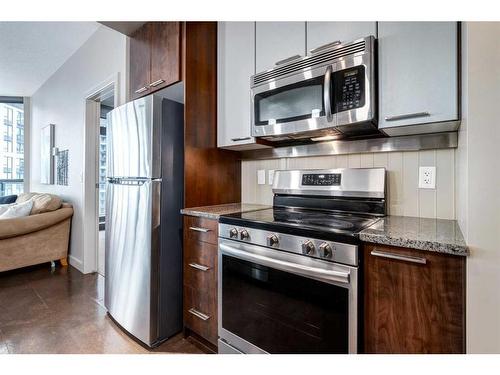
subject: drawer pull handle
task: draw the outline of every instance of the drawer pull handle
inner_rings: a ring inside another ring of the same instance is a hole
[[[372,250],[374,251],[371,251],[371,255],[380,257],[404,261],[421,264],[425,264],[427,263],[426,258],[412,256],[395,254],[376,250]]]
[[[385,117],[385,120],[388,121],[395,121],[408,119],[422,117],[426,117],[430,116],[430,113],[428,112],[416,112],[418,113],[413,113],[400,115],[390,116]]]
[[[155,87],[165,82],[163,79],[159,79],[159,80],[153,82],[148,85],[151,87]]]
[[[190,308],[188,311],[188,312],[197,317],[205,321],[211,318],[210,317],[210,316],[203,313],[199,311],[194,308]]]
[[[189,266],[196,269],[206,272],[206,271],[210,270],[210,267],[205,266],[195,263],[189,263]]]
[[[231,138],[231,141],[235,142],[249,140],[252,138],[250,137],[241,137],[239,138]]]
[[[211,231],[211,229],[199,227],[191,227],[193,226],[189,227],[189,229],[197,232],[207,233]]]
[[[135,91],[135,93],[139,94],[148,90],[148,88],[149,87],[146,86],[142,87]]]

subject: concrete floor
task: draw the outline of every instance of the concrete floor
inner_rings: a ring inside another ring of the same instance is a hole
[[[197,345],[179,334],[152,351],[145,348],[133,340],[111,321],[102,305],[103,301],[104,279],[98,274],[84,275],[71,266],[64,268],[58,266],[52,273],[49,264],[13,271],[0,273],[0,353],[126,353],[191,353],[196,354],[206,352],[201,346]]]

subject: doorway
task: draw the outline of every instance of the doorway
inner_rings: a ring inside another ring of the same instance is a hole
[[[98,153],[97,157],[98,179],[98,230],[97,267],[97,271],[101,276],[105,276],[105,229],[106,207],[106,181],[107,173],[106,164],[107,162],[106,135],[108,120],[106,115],[114,109],[114,95],[111,95],[100,102],[99,135]]]
[[[83,268],[85,273],[98,272],[101,276],[105,277],[105,229],[106,207],[106,182],[107,175],[106,171],[107,157],[106,144],[107,114],[117,106],[118,100],[117,76],[114,76],[90,92],[86,99],[85,156],[85,168],[83,177],[84,183],[84,261]]]

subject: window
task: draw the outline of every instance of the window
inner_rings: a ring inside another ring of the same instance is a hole
[[[17,129],[16,142],[16,150],[18,154],[24,154],[24,127],[19,127],[18,125]]]
[[[24,188],[24,107],[22,98],[14,97],[0,97],[0,192],[0,196],[23,193]]]
[[[24,159],[19,159],[16,171],[16,179],[23,179],[24,177]]]
[[[4,165],[3,172],[6,179],[12,179],[12,170],[13,158],[11,157],[4,157]]]

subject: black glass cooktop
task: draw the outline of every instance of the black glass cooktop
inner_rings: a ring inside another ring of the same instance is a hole
[[[336,239],[335,236],[352,237],[356,237],[357,233],[379,220],[379,218],[367,215],[339,213],[326,211],[291,208],[285,208],[275,207],[275,208],[221,216],[219,222],[224,223],[291,234],[306,236],[315,236],[319,238]]]

